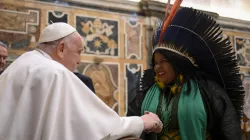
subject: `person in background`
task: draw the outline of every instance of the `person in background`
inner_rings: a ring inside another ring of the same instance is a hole
[[[95,89],[94,88],[92,79],[89,77],[80,73],[76,70],[75,69],[74,73],[88,88],[94,93],[95,93]]]
[[[6,61],[8,54],[7,46],[2,42],[0,40],[0,76],[4,70],[6,63]]]

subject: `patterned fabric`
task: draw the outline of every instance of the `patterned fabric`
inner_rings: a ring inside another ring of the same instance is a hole
[[[180,134],[179,130],[169,130],[167,134],[165,136],[161,136],[161,137],[157,139],[161,140],[181,140]],[[211,136],[209,132],[207,132],[206,135],[206,140],[211,140]]]
[[[162,136],[158,139],[161,140],[181,140],[180,135],[180,134],[179,130],[169,130],[167,134],[164,136]]]

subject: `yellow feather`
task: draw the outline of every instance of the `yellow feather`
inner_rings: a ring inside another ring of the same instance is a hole
[[[171,87],[171,91],[174,95],[176,92],[176,90],[178,86],[175,84],[175,85]]]
[[[164,83],[159,81],[157,76],[155,76],[155,81],[157,84],[159,88],[164,89],[165,88],[165,84]]]

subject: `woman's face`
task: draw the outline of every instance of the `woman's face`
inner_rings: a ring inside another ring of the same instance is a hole
[[[163,84],[168,84],[172,81],[174,80],[175,76],[175,72],[173,68],[167,60],[161,53],[157,52],[156,52],[154,56],[154,70],[159,81],[165,83]]]

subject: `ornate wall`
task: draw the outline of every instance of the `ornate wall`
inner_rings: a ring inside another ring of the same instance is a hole
[[[230,39],[237,55],[238,56],[236,56],[239,62],[240,69],[242,77],[243,84],[245,91],[245,103],[243,107],[246,119],[245,121],[246,122],[242,121],[242,130],[243,128],[246,132],[250,133],[250,110],[250,67],[249,63],[250,59],[250,34],[245,32],[244,32],[225,31],[224,30],[225,35],[227,35]]]

